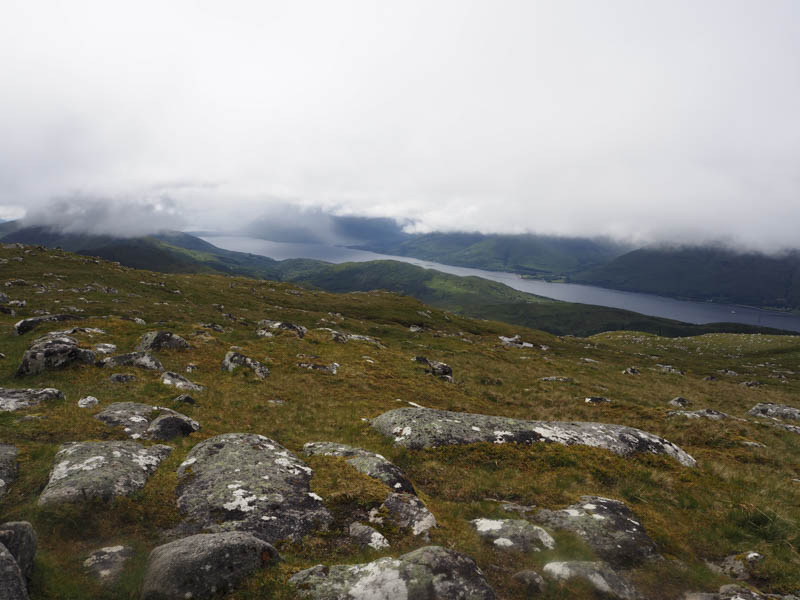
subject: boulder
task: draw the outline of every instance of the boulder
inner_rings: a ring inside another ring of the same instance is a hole
[[[355,522],[350,524],[348,532],[350,537],[359,545],[363,547],[369,547],[373,549],[379,549],[388,548],[390,545],[387,539],[380,533],[372,527],[359,523]]]
[[[298,540],[317,529],[327,527],[332,518],[318,496],[310,492],[311,469],[293,454],[272,440],[258,434],[230,433],[210,438],[196,445],[178,469],[178,506],[189,522],[213,532],[238,530],[249,532],[270,543],[285,539]]]
[[[61,322],[71,320],[80,320],[82,317],[70,314],[47,314],[24,319],[16,323],[14,326],[17,335],[22,335],[33,329],[43,322]]]
[[[171,371],[167,371],[162,375],[161,380],[162,384],[174,387],[180,390],[185,390],[190,391],[201,392],[205,390],[205,387],[199,384],[192,382],[182,375]]]
[[[93,396],[87,396],[78,400],[77,404],[79,408],[88,408],[96,406],[100,402],[97,398]]]
[[[722,562],[719,568],[725,574],[734,579],[741,580],[749,580],[751,577],[751,572],[754,567],[764,559],[764,556],[757,552],[752,551],[728,556]]]
[[[12,555],[4,545],[0,543],[0,590],[3,600],[28,600],[27,585],[19,567]]]
[[[78,347],[78,341],[68,335],[48,335],[35,340],[23,355],[21,363],[16,373],[17,377],[38,374],[48,370],[62,369],[73,364],[90,364],[95,362],[96,356],[92,351]]]
[[[670,400],[668,404],[675,407],[682,408],[689,406],[690,402],[688,399],[679,396]]]
[[[24,579],[29,580],[33,572],[35,556],[37,548],[37,536],[31,524],[26,521],[0,523],[0,545],[3,545],[10,552],[17,564],[22,574]]]
[[[140,339],[134,351],[141,352],[156,351],[164,349],[179,350],[184,350],[191,347],[185,339],[169,331],[151,331],[144,334]]]
[[[109,380],[114,383],[129,383],[137,380],[136,375],[128,373],[115,373],[110,376]]]
[[[711,409],[707,408],[693,411],[686,411],[682,410],[670,411],[667,414],[668,417],[672,417],[677,416],[692,419],[706,418],[712,420],[721,420],[733,418],[729,414]]]
[[[334,362],[329,365],[316,364],[314,363],[300,362],[296,364],[298,367],[330,374],[332,375],[336,375],[340,366],[338,363]]]
[[[269,375],[269,371],[267,367],[261,363],[244,355],[234,351],[228,351],[222,362],[221,368],[223,371],[232,372],[240,367],[245,366],[252,370],[256,377],[263,380]]]
[[[567,562],[552,562],[545,565],[543,569],[545,574],[559,581],[565,581],[575,578],[583,579],[592,585],[597,591],[622,600],[638,600],[639,596],[632,584],[621,577],[608,565],[602,562],[578,561],[569,561]]]
[[[288,582],[295,587],[299,597],[314,600],[362,599],[377,600],[495,600],[496,596],[481,571],[472,559],[453,550],[437,546],[426,546],[396,558],[386,557],[367,564],[326,566],[318,565],[295,574]]]
[[[534,516],[534,520],[550,528],[574,532],[592,548],[596,555],[615,567],[630,568],[658,556],[657,546],[645,531],[633,512],[621,501],[594,496],[582,496],[579,502],[561,510],[539,510]]]
[[[63,400],[66,396],[59,390],[54,388],[26,389],[18,389],[0,388],[0,411],[14,411],[28,408],[39,405],[41,402],[55,400]]]
[[[331,332],[331,337],[334,342],[341,343],[347,343],[351,341],[358,341],[374,345],[379,348],[384,348],[383,344],[377,339],[369,336],[357,334],[351,334],[338,331],[328,328],[320,328],[320,329]]]
[[[444,380],[452,383],[453,381],[452,368],[448,365],[442,362],[436,361],[432,361],[423,356],[417,356],[413,359],[419,363],[426,365],[428,367],[425,372]]]
[[[134,439],[142,438],[160,440],[169,440],[176,437],[188,435],[201,429],[199,423],[180,413],[167,408],[132,402],[113,403],[94,417],[113,427],[119,426],[124,427],[124,432]]]
[[[272,336],[274,331],[285,331],[294,332],[298,338],[303,338],[307,332],[307,328],[302,326],[291,323],[265,319],[258,322],[256,334],[260,337],[268,337]]]
[[[770,403],[758,403],[747,413],[753,416],[787,420],[800,420],[800,409],[786,405]]]
[[[152,356],[149,352],[134,352],[106,358],[100,361],[97,365],[107,368],[116,368],[130,366],[153,371],[163,371],[164,367],[160,361]]]
[[[91,499],[107,500],[115,496],[129,495],[142,488],[161,462],[171,451],[170,447],[163,445],[157,445],[146,448],[133,441],[107,441],[103,442],[76,442],[63,444],[56,455],[48,483],[39,498],[38,505],[43,506],[64,503],[76,503]]]
[[[427,531],[436,526],[437,522],[434,516],[417,496],[406,493],[391,493],[380,507],[388,513],[389,520],[398,527],[411,529],[414,536],[423,535],[427,538]],[[371,522],[381,523],[383,519],[379,515],[380,511],[372,510],[370,517]]]
[[[523,341],[518,333],[512,337],[498,336],[504,346],[518,348],[522,349],[527,348],[532,348],[534,344]]]
[[[309,456],[317,455],[332,456],[337,456],[345,458],[347,463],[363,474],[379,480],[384,483],[395,492],[416,493],[411,483],[402,471],[380,454],[367,451],[359,448],[332,442],[309,442],[304,445],[303,449],[305,454]]]
[[[509,443],[553,442],[568,445],[582,445],[603,448],[625,457],[641,453],[663,454],[673,457],[682,465],[693,467],[697,461],[676,445],[658,436],[628,426],[588,422],[553,422],[529,421],[503,417],[411,407],[389,411],[372,420],[372,427],[381,433],[394,439],[395,444],[414,449],[482,442]]]
[[[212,534],[198,534],[156,547],[149,556],[143,581],[141,595],[141,600],[200,600],[225,594],[233,590],[240,580],[249,574],[279,561],[278,551],[268,543],[245,532],[227,532]]]
[[[512,580],[522,587],[527,592],[528,596],[539,594],[544,590],[545,582],[543,577],[537,572],[533,570],[528,569],[517,572],[512,576]]]
[[[16,479],[18,471],[17,461],[18,451],[15,446],[8,444],[0,444],[0,499],[6,494],[10,486]]]
[[[128,560],[133,557],[134,552],[131,547],[120,545],[105,547],[94,551],[87,557],[83,563],[84,568],[87,573],[101,583],[106,584],[114,584],[122,573],[125,565]]]
[[[481,518],[470,521],[481,538],[491,543],[498,548],[503,549],[527,552],[555,548],[555,540],[542,528],[533,524],[526,520],[502,519],[492,519]]]

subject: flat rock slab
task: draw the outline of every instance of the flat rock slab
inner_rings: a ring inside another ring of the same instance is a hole
[[[8,444],[0,444],[0,499],[6,494],[10,486],[16,479],[18,471],[17,459],[18,451],[15,446]]]
[[[76,503],[90,499],[98,499],[107,500],[115,496],[129,495],[142,488],[161,462],[172,451],[169,446],[157,445],[146,448],[133,441],[107,441],[105,442],[76,442],[62,445],[56,456],[49,480],[38,501],[40,506],[64,503]]]
[[[553,549],[556,541],[542,528],[522,519],[515,520],[511,519],[492,519],[481,518],[470,521],[481,538],[491,543],[498,548],[502,549],[522,551],[526,552]]]
[[[58,400],[63,400],[66,396],[59,390],[54,388],[26,389],[18,389],[0,388],[0,411],[13,411],[30,408],[36,406],[45,401]]]
[[[174,372],[168,371],[162,375],[161,380],[162,384],[174,387],[180,390],[185,390],[190,391],[201,392],[205,390],[205,387],[189,380],[184,376]]]
[[[346,462],[365,475],[377,479],[385,484],[395,492],[416,493],[410,481],[400,469],[381,455],[359,448],[333,442],[309,442],[304,445],[303,450],[307,456],[317,455],[345,457]]]
[[[164,367],[160,361],[152,356],[149,352],[132,352],[102,359],[98,364],[105,368],[115,368],[129,366],[140,368],[145,370],[158,371],[163,371]]]
[[[32,525],[26,521],[17,521],[0,524],[0,544],[6,547],[14,558],[25,580],[30,579],[33,571],[35,555],[36,554],[38,539]]]
[[[181,350],[188,349],[190,346],[186,340],[180,336],[168,331],[151,331],[144,334],[140,339],[134,351],[141,352],[155,351],[164,349]]]
[[[19,567],[13,556],[3,544],[0,544],[0,590],[3,600],[28,600],[27,585]]]
[[[621,501],[594,496],[582,496],[579,502],[564,509],[555,511],[542,509],[533,516],[536,521],[553,529],[572,531],[582,538],[595,552],[601,558],[615,567],[630,568],[658,555],[657,546],[647,534],[633,512]]]
[[[90,350],[80,348],[76,339],[66,335],[49,335],[37,338],[25,352],[16,373],[17,377],[35,375],[50,370],[56,370],[65,368],[73,364],[93,364],[96,359],[95,353]]]
[[[133,557],[134,551],[131,547],[120,545],[101,548],[92,552],[83,563],[85,571],[91,576],[103,584],[113,584],[121,575],[128,560]]]
[[[201,429],[200,424],[183,414],[167,408],[132,402],[113,403],[94,417],[112,427],[121,426],[132,439],[146,438],[144,439],[166,440],[188,435]]]
[[[226,353],[221,365],[221,370],[228,372],[233,372],[240,367],[244,366],[250,369],[260,379],[265,379],[269,374],[268,368],[260,362],[255,360],[235,351],[230,351]]]
[[[396,558],[386,557],[367,564],[354,565],[316,566],[297,573],[289,581],[295,588],[300,597],[315,600],[367,599],[372,600],[495,600],[496,596],[480,570],[472,559],[460,553],[438,546],[427,546]]]
[[[42,315],[21,320],[14,325],[17,335],[22,335],[33,329],[43,322],[60,322],[72,320],[80,320],[82,317],[70,314],[57,314],[49,315]]]
[[[575,578],[583,579],[590,583],[597,591],[624,600],[637,600],[639,596],[634,587],[619,575],[608,565],[602,562],[578,561],[571,561],[567,562],[553,562],[546,564],[542,572],[558,581],[565,581]]]
[[[752,408],[748,413],[752,416],[786,420],[800,420],[800,409],[785,405],[770,403],[759,403]]]
[[[199,600],[218,596],[232,591],[240,580],[252,572],[279,561],[278,552],[268,543],[248,533],[238,532],[221,533],[193,535],[155,548],[149,556],[141,592],[141,600]]]
[[[417,449],[482,442],[491,442],[499,444],[512,442],[529,444],[535,442],[552,442],[568,445],[583,445],[607,449],[619,455],[626,457],[641,453],[663,454],[673,457],[682,465],[693,467],[697,461],[678,446],[658,436],[628,426],[587,422],[551,422],[529,421],[503,417],[420,408],[407,407],[389,411],[371,420],[372,427],[384,435],[393,437],[396,444],[412,449]]]
[[[257,434],[229,433],[210,438],[195,446],[178,469],[178,507],[186,516],[188,521],[198,524],[208,531],[247,531],[270,543],[285,539],[298,540],[317,529],[326,528],[331,521],[331,515],[324,506],[320,497],[310,492],[309,484],[313,472],[305,463],[279,444],[268,438]]]

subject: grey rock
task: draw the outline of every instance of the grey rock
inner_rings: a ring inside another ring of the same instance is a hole
[[[27,586],[20,569],[14,558],[4,545],[0,543],[0,592],[3,600],[28,600]]]
[[[169,331],[151,331],[144,334],[140,339],[134,351],[140,352],[155,351],[164,349],[179,350],[184,350],[190,347],[187,341],[183,338]]]
[[[129,383],[137,380],[136,375],[128,373],[115,373],[110,376],[109,380],[115,383]]]
[[[405,493],[391,493],[380,507],[389,513],[388,519],[397,526],[410,529],[415,536],[422,535],[427,537],[427,533],[431,528],[436,527],[437,523],[434,516],[417,496]],[[371,522],[381,523],[382,518],[377,516],[378,512],[373,510],[370,517]]]
[[[317,455],[332,456],[337,456],[345,458],[347,463],[359,471],[384,483],[395,492],[403,492],[416,494],[412,484],[400,469],[381,455],[348,445],[331,442],[309,442],[304,445],[303,449],[305,454],[309,456]]]
[[[747,413],[753,416],[787,420],[800,420],[800,409],[786,405],[770,403],[758,403]]]
[[[372,527],[359,523],[355,522],[350,525],[348,530],[349,536],[357,542],[361,547],[369,547],[373,549],[379,549],[388,548],[390,545],[387,539],[380,533]]]
[[[725,574],[734,579],[743,580],[747,580],[751,578],[751,572],[754,566],[761,562],[764,556],[757,552],[751,551],[743,553],[729,556],[724,559],[720,566],[720,570]]]
[[[184,403],[194,405],[196,402],[194,398],[187,394],[181,394],[173,399],[173,403]]]
[[[690,401],[687,399],[679,396],[670,400],[668,404],[675,407],[684,408],[690,405]]]
[[[3,545],[11,554],[19,567],[24,579],[29,580],[33,572],[35,555],[37,548],[37,536],[31,524],[26,521],[0,523],[0,545]]]
[[[523,341],[518,333],[512,337],[500,336],[499,337],[504,346],[518,348],[532,348],[534,344]]]
[[[611,403],[611,400],[605,397],[595,396],[586,397],[584,401],[586,404],[595,405],[607,404]]]
[[[712,420],[721,420],[733,418],[731,415],[712,409],[707,408],[693,411],[684,411],[680,410],[676,411],[669,411],[666,415],[670,417],[677,416],[692,419],[706,418]]]
[[[540,594],[544,589],[545,583],[544,579],[540,574],[533,570],[527,569],[516,573],[512,576],[512,580],[524,588],[528,595]]]
[[[49,335],[65,335],[72,336],[78,334],[86,334],[90,337],[94,334],[105,335],[106,331],[102,329],[98,328],[88,327],[74,327],[63,330],[49,332]]]
[[[632,366],[623,370],[622,373],[628,375],[636,375],[640,374],[640,369],[636,367]]]
[[[162,408],[161,413],[150,423],[145,436],[149,439],[165,441],[178,437],[187,436],[201,429],[201,426],[195,421],[183,414],[167,409]]]
[[[545,382],[558,382],[565,383],[573,381],[571,378],[563,376],[548,376],[540,378],[540,381]]]
[[[108,441],[104,442],[78,442],[63,444],[56,455],[48,483],[39,498],[38,505],[43,506],[64,503],[76,503],[91,499],[107,500],[115,496],[129,495],[142,488],[163,459],[171,452],[171,448],[163,445],[156,445],[145,448],[133,441]]]
[[[584,579],[600,592],[624,600],[637,600],[639,596],[632,584],[621,577],[608,565],[602,562],[578,561],[571,561],[567,562],[552,562],[545,565],[543,569],[545,574],[559,581],[565,581],[575,578]]]
[[[15,376],[20,377],[38,374],[48,370],[62,369],[74,364],[93,364],[96,359],[94,352],[79,347],[77,340],[69,336],[63,335],[47,335],[35,340],[23,355],[20,365]]]
[[[182,375],[171,371],[167,371],[162,375],[161,380],[162,384],[174,387],[180,390],[185,390],[190,391],[201,392],[205,390],[205,387],[199,384],[192,382]]]
[[[555,548],[555,540],[544,529],[525,520],[503,519],[492,519],[481,518],[470,521],[481,538],[491,543],[499,549],[513,550],[527,552]]]
[[[105,368],[116,368],[130,366],[153,371],[164,371],[162,363],[148,352],[134,352],[106,358],[99,362],[99,365]]]
[[[12,483],[17,479],[18,469],[17,461],[18,451],[15,446],[8,444],[0,444],[0,498],[2,498],[7,492]]]
[[[334,362],[328,365],[317,364],[315,363],[300,362],[296,364],[300,368],[302,368],[329,374],[336,375],[340,366],[338,363]]]
[[[194,372],[199,368],[197,364],[195,363],[189,363],[185,368],[185,372],[189,373],[193,373]]]
[[[132,439],[146,438],[144,439],[168,440],[181,436],[186,436],[201,429],[199,423],[180,413],[167,408],[132,402],[113,403],[94,417],[112,427],[121,426]]]
[[[108,343],[99,343],[94,346],[94,351],[98,354],[110,354],[116,351],[118,347],[114,344]]]
[[[762,386],[761,382],[757,381],[746,381],[739,384],[739,385],[743,387],[753,388],[757,388]]]
[[[656,366],[660,372],[667,374],[685,375],[684,370],[675,367],[671,365],[663,364],[656,364]]]
[[[273,335],[272,331],[281,331],[279,330],[294,332],[298,338],[304,338],[307,332],[307,327],[302,326],[291,323],[265,319],[258,322],[258,329],[255,333],[260,337],[268,337]]]
[[[383,344],[377,339],[369,336],[358,334],[352,334],[339,331],[328,328],[318,328],[321,330],[330,332],[333,341],[339,343],[347,343],[351,341],[358,341],[374,345],[379,348],[384,348]]]
[[[718,593],[686,593],[683,600],[778,600],[782,598],[784,600],[794,599],[796,597],[791,595],[787,596],[768,595],[764,595],[751,589],[736,585],[725,585],[720,587]]]
[[[238,368],[244,366],[252,370],[256,377],[263,380],[269,375],[269,371],[267,367],[261,363],[242,354],[234,351],[228,351],[223,360],[221,367],[223,371],[232,372]]]
[[[189,522],[213,532],[238,530],[249,532],[270,543],[285,539],[298,540],[317,529],[326,528],[331,521],[331,516],[318,496],[310,492],[309,484],[313,472],[306,464],[276,442],[261,435],[238,433],[229,433],[210,438],[196,445],[178,469],[178,506]]]
[[[437,546],[427,546],[396,558],[386,557],[370,563],[358,565],[336,565],[329,567],[319,565],[295,574],[289,581],[295,588],[300,597],[315,600],[397,600],[405,598],[411,600],[495,600],[496,596],[481,571],[472,559],[452,550]]]
[[[0,304],[5,304],[9,302],[9,299],[8,295],[2,292],[0,292]]]
[[[615,567],[630,568],[658,555],[657,548],[653,541],[647,534],[633,512],[621,501],[594,496],[582,496],[579,502],[564,509],[555,511],[543,509],[534,514],[534,520],[553,529],[572,531],[582,538],[594,551],[601,558]]]
[[[224,327],[218,324],[211,322],[213,323],[203,323],[199,326],[205,329],[209,329],[216,332],[220,333],[224,333],[225,331]]]
[[[114,584],[123,571],[126,563],[134,554],[133,548],[123,545],[117,545],[101,548],[92,552],[85,560],[83,564],[85,571],[91,576],[103,584]]]
[[[423,356],[417,356],[413,359],[419,363],[426,365],[428,367],[425,372],[444,380],[452,383],[454,381],[453,376],[452,368],[445,363],[438,361],[432,361]]]
[[[38,316],[24,319],[16,323],[14,326],[17,335],[22,335],[33,329],[43,322],[61,322],[71,320],[80,320],[82,317],[70,314],[46,314]]]
[[[409,407],[386,412],[372,420],[372,427],[381,433],[394,439],[395,444],[414,449],[482,442],[509,443],[553,442],[568,445],[582,445],[604,448],[625,457],[641,453],[664,454],[673,457],[682,465],[693,467],[697,461],[676,445],[658,436],[628,426],[587,422],[554,422],[528,421],[504,417]]]
[[[141,592],[141,600],[200,600],[228,593],[247,575],[280,560],[277,550],[265,541],[243,532],[225,532],[225,533],[193,535],[155,548],[149,556]]]
[[[39,405],[42,402],[54,400],[63,400],[66,396],[59,390],[54,388],[26,389],[20,389],[0,388],[0,411],[14,411],[28,408]]]
[[[79,408],[88,408],[96,406],[100,402],[97,398],[93,396],[87,396],[78,400],[77,404]]]

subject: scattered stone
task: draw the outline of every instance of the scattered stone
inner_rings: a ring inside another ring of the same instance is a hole
[[[707,408],[693,411],[686,411],[680,410],[674,411],[670,411],[666,414],[670,417],[677,416],[693,419],[704,418],[714,420],[721,420],[733,418],[732,416],[726,413]]]
[[[721,369],[717,371],[718,373],[726,376],[735,377],[739,375],[736,371],[729,369]]]
[[[578,561],[552,562],[545,565],[543,572],[558,581],[565,581],[575,578],[584,579],[600,592],[624,600],[638,600],[639,596],[633,586],[606,564],[602,562]]]
[[[248,533],[238,532],[194,535],[157,547],[150,553],[142,585],[141,600],[201,600],[230,592],[245,577],[252,572],[278,562],[280,558],[276,549],[268,543]]]
[[[61,322],[71,320],[79,320],[83,317],[69,314],[46,314],[21,320],[14,325],[17,335],[22,335],[33,329],[43,322]]]
[[[669,405],[681,408],[684,408],[690,405],[690,401],[688,399],[678,396],[669,401]]]
[[[330,363],[330,365],[323,365],[314,363],[300,362],[296,364],[300,368],[308,369],[330,374],[332,375],[336,375],[340,366],[338,363],[334,362]]]
[[[739,384],[743,387],[754,388],[758,388],[762,386],[762,384],[758,381],[746,381]]]
[[[260,337],[272,337],[272,331],[277,331],[281,330],[293,332],[301,339],[306,335],[307,331],[306,327],[290,323],[265,319],[258,322],[256,334]]]
[[[582,496],[579,502],[564,509],[555,511],[544,509],[538,511],[534,517],[536,521],[551,528],[572,531],[585,540],[598,556],[615,567],[630,568],[658,555],[656,545],[647,534],[633,512],[621,501],[594,496]]]
[[[94,352],[79,347],[77,340],[69,336],[63,335],[49,335],[36,339],[23,355],[21,363],[16,373],[16,377],[20,377],[38,374],[48,370],[62,369],[73,364],[93,364],[96,359]]]
[[[29,580],[32,574],[34,566],[34,561],[38,543],[37,536],[33,527],[29,522],[24,521],[0,523],[0,546],[4,546],[10,553],[16,562],[24,579]]]
[[[250,358],[244,355],[234,351],[228,351],[222,362],[221,368],[223,371],[232,372],[241,366],[245,366],[252,370],[256,377],[263,380],[269,375],[269,371],[267,367],[258,361]]]
[[[325,328],[318,328],[323,331],[327,331],[331,333],[331,337],[334,342],[341,343],[347,343],[351,341],[359,341],[371,344],[382,349],[383,346],[380,340],[369,336],[357,334],[351,334],[334,330],[330,328],[324,327]]]
[[[197,392],[201,392],[205,390],[204,386],[192,382],[183,376],[175,372],[167,371],[161,376],[161,383],[165,385],[176,387],[177,389]]]
[[[110,376],[109,380],[115,383],[129,383],[137,380],[136,375],[127,373],[115,373]]]
[[[191,347],[185,339],[169,331],[151,331],[144,334],[135,348],[135,351],[139,352],[156,351],[165,349],[178,350],[184,350]]]
[[[369,547],[377,550],[390,547],[390,545],[387,539],[380,533],[372,527],[360,523],[354,522],[349,527],[349,536],[356,541],[356,543],[363,547]]]
[[[530,596],[540,594],[544,589],[545,583],[544,579],[540,574],[533,570],[528,569],[528,570],[519,571],[512,576],[512,580],[525,589],[529,597]]]
[[[660,372],[667,374],[685,375],[685,371],[681,369],[675,367],[671,365],[663,364],[656,364],[656,366]]]
[[[450,366],[442,362],[436,361],[432,361],[423,356],[417,356],[413,359],[417,362],[421,363],[429,367],[425,372],[451,383],[453,382],[452,369]]]
[[[18,389],[0,388],[0,411],[14,411],[28,408],[39,405],[42,401],[61,400],[65,399],[64,394],[59,390],[54,388],[28,389]]]
[[[8,444],[0,444],[0,499],[6,494],[10,486],[16,479],[18,471],[17,461],[18,451],[15,446]]]
[[[630,375],[636,375],[640,374],[640,372],[639,368],[635,367],[632,366],[627,368],[622,371],[623,374]]]
[[[753,416],[787,420],[800,420],[800,409],[785,405],[770,403],[758,403],[747,413]]]
[[[89,556],[83,563],[84,568],[87,573],[104,584],[114,584],[123,571],[126,562],[135,554],[131,547],[120,545],[107,547],[101,548],[92,552]]]
[[[594,396],[590,397],[586,397],[584,401],[587,404],[597,405],[600,404],[607,404],[611,403],[611,400],[605,397]]]
[[[169,440],[179,436],[186,436],[201,429],[199,423],[180,413],[169,409],[135,402],[121,402],[112,404],[94,417],[112,427],[124,427],[124,432],[134,439],[146,438],[144,439]]]
[[[88,408],[98,405],[99,401],[96,397],[92,396],[87,396],[78,400],[77,404],[79,408]]]
[[[209,329],[216,332],[220,333],[224,333],[225,331],[224,327],[218,324],[211,322],[213,323],[203,323],[199,326],[202,328]]]
[[[300,597],[315,600],[353,599],[386,600],[412,599],[427,600],[495,600],[496,596],[480,570],[472,559],[455,551],[437,546],[427,546],[396,558],[386,557],[370,563],[358,565],[335,565],[330,567],[319,565],[295,574],[288,582],[296,588]]]
[[[157,371],[164,371],[162,363],[148,352],[137,352],[139,351],[106,358],[99,362],[99,366],[106,368],[115,368],[131,366],[146,370]]]
[[[269,438],[257,434],[231,433],[213,437],[196,445],[178,469],[178,507],[190,522],[212,532],[237,530],[250,532],[262,539],[271,542],[287,539],[298,540],[314,530],[327,527],[331,520],[331,516],[318,496],[310,492],[311,469],[293,454]]]
[[[573,381],[571,378],[563,376],[548,376],[540,378],[540,381],[545,382],[560,382],[565,383]]]
[[[413,325],[409,326],[409,331],[412,333],[419,333],[423,331],[423,327],[416,325]]]
[[[185,372],[188,373],[192,373],[196,371],[199,367],[196,363],[189,363],[185,368]]]
[[[494,544],[497,548],[527,552],[555,548],[555,540],[542,528],[532,524],[526,520],[500,519],[490,519],[481,518],[470,521],[481,538]]]
[[[585,422],[552,422],[528,421],[503,417],[420,408],[407,407],[386,412],[371,421],[372,427],[384,435],[392,437],[396,445],[417,449],[482,442],[511,443],[553,442],[568,445],[584,445],[607,449],[625,457],[643,452],[673,456],[681,465],[693,467],[697,461],[676,445],[662,438],[635,428],[619,425]]]
[[[75,503],[93,499],[107,500],[115,496],[129,495],[142,488],[160,463],[171,451],[170,447],[163,445],[156,445],[145,448],[133,441],[107,441],[105,442],[76,442],[63,444],[56,455],[48,483],[37,502],[41,506],[65,503]]]
[[[117,346],[115,344],[107,343],[99,343],[94,346],[94,351],[98,354],[111,354],[117,350]]]
[[[404,493],[391,493],[380,507],[388,512],[390,521],[399,527],[410,528],[415,536],[425,534],[432,528],[437,526],[435,517],[418,497],[412,494]],[[373,511],[370,521],[380,523],[377,512]]]
[[[517,334],[512,337],[498,336],[504,346],[510,347],[521,348],[532,348],[534,344],[522,341],[520,336],[521,335]]]
[[[382,482],[395,492],[401,492],[416,494],[412,484],[400,469],[381,455],[358,448],[332,442],[309,442],[304,445],[303,450],[307,456],[321,455],[326,456],[337,456],[345,458],[347,463],[360,472],[365,474]]]
[[[3,600],[28,600],[27,585],[19,567],[14,558],[4,545],[0,543],[0,590],[3,594]]]

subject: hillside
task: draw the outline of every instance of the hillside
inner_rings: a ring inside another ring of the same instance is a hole
[[[372,590],[373,598],[453,598],[471,588],[478,599],[682,598],[686,592],[709,592],[714,600],[720,586],[734,583],[767,593],[786,594],[800,590],[797,421],[800,416],[800,336],[714,334],[676,339],[623,331],[582,338],[561,337],[506,324],[461,317],[390,292],[327,293],[278,282],[215,274],[166,274],[140,270],[59,250],[0,246],[4,300],[0,314],[0,490],[0,541],[17,521],[30,522],[39,539],[35,554],[0,555],[0,561],[17,561],[32,600],[161,597],[211,597],[213,589],[230,589],[227,599],[332,598],[323,589]],[[72,320],[19,325],[19,319],[71,313]],[[407,591],[409,571],[428,584],[428,597]],[[229,554],[205,551],[197,544],[212,539],[233,545]],[[111,562],[98,569],[84,563],[100,547]],[[168,386],[182,375],[203,389],[183,390]],[[48,388],[40,400],[8,391]],[[50,352],[22,357],[36,343]],[[361,569],[312,567],[368,563]],[[598,577],[611,587],[598,593]]]

